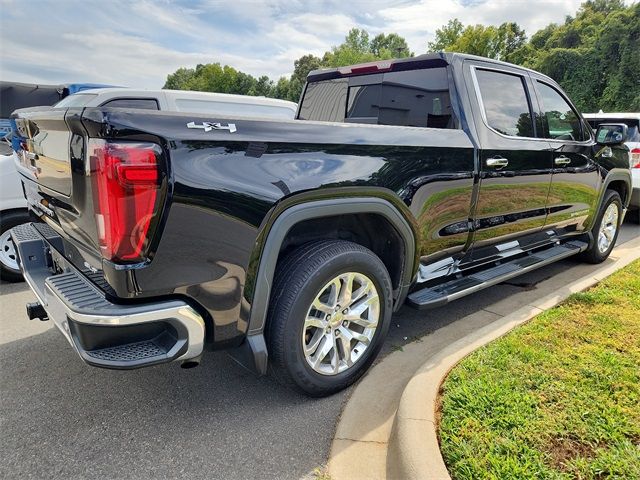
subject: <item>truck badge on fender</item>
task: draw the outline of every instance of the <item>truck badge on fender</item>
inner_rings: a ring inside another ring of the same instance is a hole
[[[223,125],[220,123],[204,122],[201,124],[195,124],[195,122],[187,122],[187,128],[202,129],[207,132],[214,130],[229,130],[230,134],[236,132],[236,125],[233,123],[228,123],[227,125]]]

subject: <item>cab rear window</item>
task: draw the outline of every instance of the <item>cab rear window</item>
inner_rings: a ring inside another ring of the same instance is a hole
[[[450,97],[448,80],[446,67],[395,72],[311,82],[307,86],[300,109],[299,119],[320,121],[376,124],[439,128],[456,128]]]

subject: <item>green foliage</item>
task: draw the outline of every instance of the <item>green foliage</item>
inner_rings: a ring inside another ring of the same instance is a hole
[[[442,387],[440,441],[444,459],[453,478],[584,479],[617,478],[621,479],[640,478],[640,452],[637,444],[640,437],[640,333],[637,320],[640,316],[640,261],[636,261],[592,289],[572,296],[563,304],[544,313],[498,340],[478,350],[458,364],[450,373]]]
[[[447,25],[436,31],[435,41],[428,43],[428,49],[436,51],[448,51],[465,53],[512,62],[519,60],[522,56],[520,51],[526,45],[526,37],[525,32],[516,22],[506,22],[497,27],[493,26],[476,25],[464,26],[457,18],[449,21]]]
[[[320,58],[310,54],[302,56],[294,62],[294,70],[290,78],[282,77],[275,83],[265,76],[257,78],[239,71],[227,65],[222,66],[218,63],[199,65],[194,69],[180,68],[168,76],[163,88],[228,93],[247,95],[259,95],[284,99],[296,102],[298,101],[309,72],[318,69],[350,65],[384,59],[408,57],[412,55],[404,38],[394,33],[388,34],[381,33],[372,39],[366,30],[354,28],[348,32],[343,43],[333,47]]]
[[[488,25],[464,25],[457,19],[453,19],[436,31],[434,41],[428,43],[428,50],[468,53],[501,60],[532,68],[548,75],[560,83],[581,111],[640,111],[640,4],[636,3],[626,6],[622,0],[589,0],[582,4],[574,17],[568,16],[563,24],[551,24],[536,32],[527,40],[525,32],[516,22],[506,22],[498,26]],[[405,39],[395,33],[379,34],[372,38],[366,30],[353,27],[340,45],[334,46],[321,57],[307,54],[294,61],[294,73],[275,82],[264,76],[257,78],[218,63],[199,65],[195,68],[180,68],[168,76],[164,88],[195,90],[275,97],[297,102],[309,72],[316,69],[344,66],[384,59],[413,56]]]
[[[636,3],[627,7],[621,0],[589,0],[581,5],[575,17],[567,17],[563,25],[551,24],[533,34],[528,42],[524,31],[515,23],[504,23],[498,27],[479,25],[464,26],[459,20],[453,19],[436,32],[435,40],[427,45],[432,50],[468,53],[502,60],[526,66],[544,73],[559,82],[581,111],[640,111],[640,47],[640,4]]]

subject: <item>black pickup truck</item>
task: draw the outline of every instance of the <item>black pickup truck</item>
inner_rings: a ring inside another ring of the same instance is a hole
[[[84,361],[98,367],[126,369],[179,360],[186,367],[197,365],[204,350],[228,348],[240,362],[310,395],[326,395],[352,384],[373,362],[389,329],[391,315],[405,303],[418,308],[432,308],[563,258],[579,254],[588,262],[602,262],[611,252],[630,197],[631,185],[625,125],[601,125],[595,135],[556,83],[544,75],[501,62],[459,54],[441,53],[309,73],[296,120],[276,120],[114,108],[40,108],[15,111],[17,134],[22,137],[19,167],[30,208],[45,222],[16,227],[12,232],[23,273],[39,301],[27,306],[29,318],[52,319]]]

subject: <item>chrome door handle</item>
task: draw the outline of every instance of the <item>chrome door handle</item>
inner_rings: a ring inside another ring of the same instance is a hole
[[[500,157],[495,157],[497,158],[490,158],[486,160],[486,163],[487,167],[502,168],[506,167],[509,163],[508,159]]]
[[[555,165],[566,165],[571,163],[571,159],[563,155],[554,159],[554,161]]]

